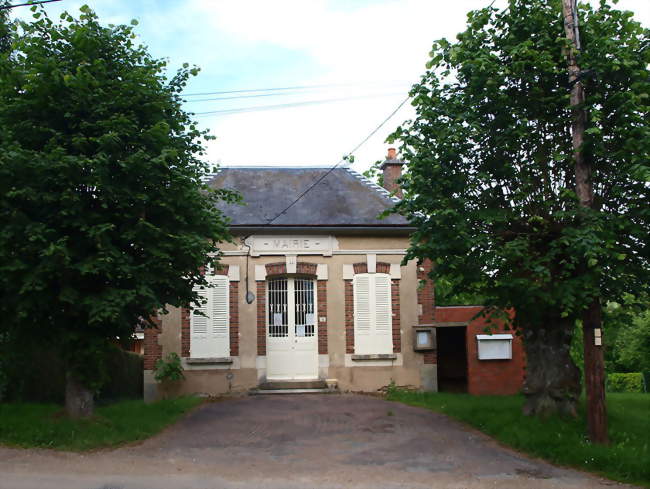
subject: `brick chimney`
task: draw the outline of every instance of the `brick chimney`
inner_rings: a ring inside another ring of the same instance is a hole
[[[388,148],[388,153],[385,160],[380,167],[383,171],[383,187],[390,192],[395,194],[397,197],[402,198],[403,194],[401,189],[397,183],[397,179],[399,179],[401,175],[404,162],[397,159],[396,150],[394,147]]]

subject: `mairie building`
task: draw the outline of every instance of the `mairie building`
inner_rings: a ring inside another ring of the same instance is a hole
[[[206,271],[209,286],[198,291],[206,301],[183,308],[168,307],[168,313],[156,319],[157,327],[144,330],[145,398],[159,398],[161,390],[154,380],[155,361],[175,351],[181,358],[185,379],[175,385],[176,394],[222,395],[279,388],[284,389],[326,388],[347,391],[371,392],[393,385],[431,391],[443,390],[476,394],[510,394],[520,391],[524,373],[524,356],[519,338],[508,331],[485,331],[485,321],[477,315],[482,307],[470,305],[436,307],[433,284],[427,278],[430,262],[404,261],[413,227],[400,215],[378,216],[392,207],[401,194],[396,184],[403,166],[392,151],[382,166],[385,189],[348,168],[244,167],[221,168],[209,185],[237,190],[243,197],[243,204],[220,204],[220,209],[229,217],[234,243],[221,243],[221,267]]]

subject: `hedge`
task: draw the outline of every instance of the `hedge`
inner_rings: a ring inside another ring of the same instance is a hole
[[[612,373],[607,376],[607,390],[610,392],[639,393],[644,393],[644,383],[643,374],[635,372],[636,373]]]
[[[0,387],[0,401],[15,401],[63,404],[65,395],[65,373],[63,363],[56,351],[39,347],[32,347],[20,354],[5,352],[4,361],[0,366],[0,382],[5,385]],[[111,349],[107,357],[107,368],[109,379],[96,396],[97,402],[106,402],[118,399],[141,399],[143,394],[143,359],[140,355],[125,351],[117,346]]]

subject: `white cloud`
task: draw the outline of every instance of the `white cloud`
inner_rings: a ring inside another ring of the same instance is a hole
[[[112,2],[88,1],[103,22],[126,23],[133,17],[141,20],[137,31],[155,56],[169,58],[172,68],[186,61],[202,66],[202,72],[191,84],[189,90],[194,92],[320,84],[351,84],[323,90],[314,90],[290,97],[268,97],[188,104],[189,109],[197,112],[328,98],[339,98],[401,90],[401,94],[268,111],[197,118],[218,138],[208,146],[209,160],[226,164],[332,165],[370,133],[406,96],[409,87],[423,73],[432,41],[442,37],[453,39],[465,26],[467,12],[488,5],[490,0],[462,0],[451,2],[436,0],[333,1],[323,0],[193,0],[177,1],[143,0],[135,2],[121,0]],[[408,103],[356,153],[355,168],[362,170],[384,156],[387,145],[383,142],[388,134],[413,113]],[[650,2],[646,0],[620,0],[616,8],[633,10],[642,23],[650,26]],[[65,8],[75,11],[80,0],[69,0],[46,7],[55,15]],[[506,6],[507,0],[495,0],[495,7]]]

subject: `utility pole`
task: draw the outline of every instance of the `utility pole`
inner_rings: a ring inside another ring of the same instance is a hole
[[[584,136],[587,120],[584,88],[580,78],[581,72],[576,56],[581,50],[578,23],[577,0],[562,0],[565,33],[571,45],[567,53],[569,81],[571,87],[570,100],[572,111],[572,135],[575,166],[576,193],[581,207],[590,209],[594,207],[594,198],[592,182],[592,168],[583,151]],[[590,440],[594,443],[608,444],[607,417],[605,399],[605,383],[604,360],[602,341],[602,312],[599,298],[595,298],[589,305],[583,316],[584,367],[587,401],[588,432]]]

